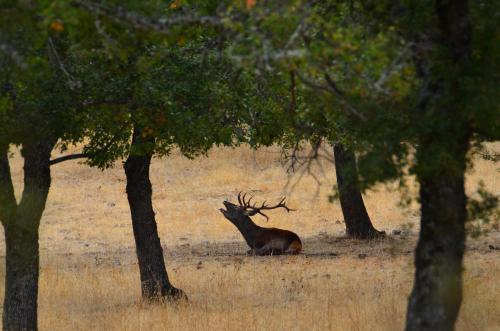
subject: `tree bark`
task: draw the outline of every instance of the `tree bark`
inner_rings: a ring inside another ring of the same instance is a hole
[[[420,178],[421,222],[421,229],[415,257],[415,280],[408,307],[406,330],[410,331],[423,330],[453,330],[462,299],[462,265],[465,243],[466,199],[464,184],[464,173],[460,175],[452,176],[441,176],[433,178]],[[465,162],[465,149],[462,156]]]
[[[149,138],[143,138],[140,131],[136,128],[134,131],[131,152],[124,165],[127,181],[126,189],[131,213],[133,231],[136,244],[136,250],[140,273],[142,296],[146,301],[156,301],[163,298],[170,300],[182,298],[186,298],[185,294],[181,290],[176,288],[170,283],[166,269],[164,260],[163,251],[157,229],[152,203],[152,188],[149,176],[150,165],[152,157],[151,147],[154,143],[154,140]]]
[[[342,146],[337,144],[334,147],[334,156],[339,198],[346,226],[346,232],[348,236],[362,239],[373,238],[385,234],[379,231],[374,228],[366,209],[358,184],[358,177],[356,160],[355,155],[352,151],[346,149]]]
[[[437,0],[435,10],[438,22],[440,44],[434,46],[438,51],[431,55],[434,63],[420,72],[425,73],[422,79],[431,83],[423,95],[432,100],[421,100],[421,110],[424,118],[429,113],[433,122],[427,122],[428,133],[420,135],[417,151],[417,177],[420,185],[421,219],[421,229],[415,257],[415,277],[413,290],[409,299],[406,323],[406,331],[427,330],[453,330],[459,311],[462,299],[462,267],[465,244],[465,223],[467,219],[466,205],[467,201],[464,186],[464,177],[471,134],[467,115],[463,113],[464,104],[467,100],[463,98],[462,81],[466,80],[468,62],[470,58],[471,30],[468,11],[468,2],[464,0],[453,1],[445,0]]]
[[[5,290],[3,313],[3,330],[37,330],[37,304],[39,269],[39,236],[38,232],[40,221],[46,202],[51,182],[49,162],[50,156],[54,143],[48,142],[38,142],[36,143],[23,145],[22,154],[25,160],[24,167],[24,188],[20,204],[11,209],[14,211],[3,215],[2,222],[4,226],[6,245],[6,267]],[[11,200],[6,194],[4,198]]]
[[[3,330],[37,330],[37,303],[39,268],[39,259],[38,228],[21,229],[14,226],[5,226],[6,252],[6,259],[5,292],[3,316]]]

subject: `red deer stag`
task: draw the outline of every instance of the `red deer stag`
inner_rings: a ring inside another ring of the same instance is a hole
[[[260,207],[250,204],[252,197],[245,201],[246,194],[241,196],[241,191],[238,195],[239,206],[227,201],[222,202],[227,210],[220,209],[223,215],[236,226],[241,233],[251,249],[247,252],[248,254],[263,255],[299,254],[302,248],[302,244],[300,238],[293,232],[276,228],[266,228],[256,225],[249,217],[259,214],[267,218],[269,217],[262,212],[264,210],[270,210],[278,208],[285,208],[288,212],[292,210],[287,207],[284,198],[274,206],[267,206],[265,200]]]

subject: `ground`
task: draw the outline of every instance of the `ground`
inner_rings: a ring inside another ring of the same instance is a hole
[[[370,242],[345,239],[339,202],[328,203],[335,180],[333,165],[327,159],[312,167],[321,184],[308,175],[288,175],[280,162],[279,149],[271,148],[255,152],[241,146],[237,149],[217,148],[206,157],[189,160],[174,152],[171,156],[154,160],[151,175],[154,188],[154,206],[171,282],[188,293],[189,301],[178,306],[166,305],[151,306],[141,303],[138,271],[121,162],[113,168],[103,172],[72,161],[55,165],[52,170],[53,182],[40,230],[41,268],[39,303],[39,325],[41,330],[358,330],[402,330],[413,274],[413,252],[417,238],[419,216],[416,202],[406,208],[400,207],[401,197],[396,183],[376,187],[365,195],[366,203],[375,227],[390,234],[387,238]],[[500,232],[495,230],[476,239],[468,239],[465,261],[464,301],[457,326],[458,330],[500,330]],[[218,211],[225,199],[234,200],[239,191],[253,192],[258,200],[274,201],[285,194],[288,198],[288,205],[298,211],[288,213],[278,210],[269,213],[270,220],[254,217],[259,225],[288,229],[295,232],[303,239],[303,254],[296,256],[262,257],[245,256],[247,248],[240,234]],[[476,158],[474,169],[467,174],[467,189],[471,196],[480,179],[490,190],[500,195],[499,169],[497,164]],[[15,152],[11,164],[18,195],[22,187],[22,160]],[[0,235],[0,255],[5,256],[4,235]],[[416,188],[410,180],[410,196],[416,196]],[[0,266],[0,278],[4,278],[4,262]],[[488,146],[498,152],[500,143]]]

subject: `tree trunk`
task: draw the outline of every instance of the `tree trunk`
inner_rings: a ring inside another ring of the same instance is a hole
[[[465,242],[466,200],[464,185],[464,174],[460,176],[446,176],[419,180],[420,186],[420,195],[422,210],[420,234],[416,252],[415,263],[416,270],[414,284],[408,306],[406,330],[453,330],[462,299],[462,264]]]
[[[467,73],[471,52],[470,48],[471,34],[467,0],[452,1],[446,0],[437,0],[435,9],[438,21],[440,45],[434,45],[433,49],[440,49],[431,54],[434,63],[419,71],[427,74],[420,78],[432,82],[423,94],[431,100],[423,100],[421,110],[424,116],[430,113],[433,121],[427,123],[428,133],[420,136],[417,151],[417,175],[420,186],[421,218],[421,229],[415,257],[415,276],[414,285],[408,304],[406,331],[427,330],[453,330],[459,311],[462,299],[462,266],[465,243],[465,224],[467,217],[464,179],[470,138],[469,117],[461,112],[466,108],[462,83],[467,80]]]
[[[38,232],[40,221],[46,202],[51,182],[49,162],[50,154],[54,144],[49,142],[40,142],[36,143],[23,145],[22,154],[25,160],[24,167],[24,188],[21,201],[17,207],[14,200],[14,212],[8,214],[11,218],[3,218],[2,222],[4,226],[6,245],[6,267],[5,290],[3,317],[3,330],[37,330],[37,304],[39,269],[39,251]],[[9,200],[13,200],[6,195]]]
[[[5,226],[6,252],[6,265],[5,292],[3,318],[3,330],[37,330],[37,303],[39,268],[39,257],[38,228],[21,229],[14,226]]]
[[[348,236],[364,239],[376,237],[384,234],[384,232],[377,231],[373,226],[364,204],[364,202],[358,184],[358,177],[356,160],[355,155],[352,151],[347,150],[338,144],[334,146],[334,156],[339,198],[346,226],[346,232]]]
[[[155,140],[150,139],[144,139],[141,135],[140,130],[135,129],[130,154],[124,165],[127,181],[126,189],[131,212],[133,231],[136,244],[136,250],[140,272],[142,298],[148,301],[155,301],[162,298],[171,299],[185,298],[185,294],[181,290],[176,288],[170,283],[166,269],[160,239],[158,235],[156,222],[152,204],[152,188],[149,176],[149,172],[152,155],[152,152],[148,152]]]

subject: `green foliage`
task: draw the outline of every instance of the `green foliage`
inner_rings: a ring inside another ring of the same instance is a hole
[[[2,76],[2,101],[1,112],[2,142],[8,144],[12,143],[19,144],[37,140],[52,139],[61,139],[67,141],[77,141],[81,139],[83,132],[80,114],[74,104],[74,90],[68,85],[69,79],[63,69],[49,29],[39,17],[45,8],[40,4],[34,4],[22,1],[18,2],[3,3],[0,7],[0,20],[1,24],[0,51],[0,69]]]
[[[215,144],[233,145],[246,140],[245,128],[240,125],[242,114],[255,104],[249,105],[248,98],[254,98],[254,83],[232,65],[220,51],[220,38],[215,28],[201,28],[197,24],[186,26],[172,26],[168,34],[159,34],[154,31],[135,27],[116,19],[112,15],[94,16],[83,10],[65,12],[71,6],[64,1],[59,1],[57,6],[51,9],[52,20],[64,22],[65,29],[61,36],[67,40],[67,56],[64,61],[69,72],[81,82],[78,98],[79,107],[85,109],[87,128],[85,134],[89,139],[83,151],[91,156],[88,163],[104,168],[112,165],[117,158],[126,157],[130,150],[130,138],[133,126],[138,129],[146,142],[143,147],[136,146],[134,153],[152,152],[158,155],[166,155],[176,146],[189,158],[205,152]],[[127,3],[127,10],[135,11],[130,16],[149,15],[147,20],[162,15],[167,18],[179,12],[186,13],[211,14],[216,8],[213,1],[199,2],[176,1],[175,6],[149,0],[138,6],[136,2]]]
[[[235,32],[234,44],[227,48],[227,54],[245,68],[255,68],[256,75],[274,75],[283,77],[284,84],[290,85],[289,73],[294,71],[296,79],[293,120],[269,121],[272,128],[282,127],[281,136],[274,139],[285,147],[296,146],[298,141],[323,139],[332,143],[341,143],[358,153],[361,185],[365,188],[382,181],[395,180],[409,174],[417,174],[420,178],[464,173],[463,160],[455,157],[456,151],[462,148],[467,135],[471,132],[474,140],[496,140],[499,134],[498,77],[499,73],[498,26],[492,13],[499,12],[499,3],[494,1],[470,2],[470,12],[472,32],[471,57],[465,62],[450,62],[449,48],[440,35],[435,6],[430,2],[400,1],[327,1],[315,2],[291,0],[277,2],[259,1],[254,8],[245,12],[247,20],[234,22],[226,25]],[[427,147],[412,158],[414,147],[418,150],[423,141]],[[252,139],[269,141],[266,136],[259,136],[261,128]],[[291,103],[292,95],[291,89],[283,99]]]
[[[258,2],[254,8],[244,12],[246,20],[230,22],[225,26],[237,35],[226,49],[227,56],[234,60],[260,80],[267,80],[267,86],[279,99],[271,109],[263,109],[257,116],[267,120],[256,123],[249,122],[250,138],[254,145],[278,143],[287,148],[295,148],[300,141],[306,140],[315,143],[319,138],[331,143],[341,143],[346,147],[359,152],[361,184],[364,189],[378,182],[398,178],[402,173],[401,169],[407,166],[408,145],[401,142],[413,143],[416,135],[411,113],[417,103],[419,82],[407,42],[393,25],[383,27],[374,25],[368,15],[360,13],[364,7],[356,2],[329,1],[313,2],[291,0],[279,2]]]

